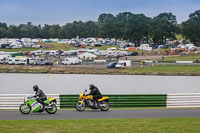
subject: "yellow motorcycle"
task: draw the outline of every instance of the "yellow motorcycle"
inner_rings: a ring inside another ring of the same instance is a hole
[[[103,111],[107,111],[109,110],[109,106],[108,101],[109,103],[109,97],[103,97],[100,99],[98,99],[98,104],[100,106],[97,106],[97,104],[94,103],[96,103],[93,99],[93,95],[85,95],[85,91],[86,93],[87,91],[86,89],[84,92],[80,94],[79,99],[80,100],[76,103],[75,107],[77,111],[84,111],[87,105],[88,108],[95,109],[101,109]]]

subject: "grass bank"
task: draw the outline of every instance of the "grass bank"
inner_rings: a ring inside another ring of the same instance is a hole
[[[200,56],[192,55],[186,55],[184,56],[174,56],[166,57],[165,56],[164,61],[175,61],[173,60],[180,61],[194,61],[199,60],[200,62]]]
[[[40,43],[36,43],[42,46],[42,48],[25,48],[9,49],[0,49],[0,51],[9,52],[25,52],[37,50],[48,50],[46,51],[51,50],[66,50],[64,51],[71,50],[80,49],[79,47],[75,47],[72,45],[61,43],[50,43],[38,42]],[[112,46],[114,45],[103,45],[105,46],[93,47],[94,49],[107,50],[107,48],[116,47],[117,47],[116,45]],[[90,48],[90,46],[85,47],[88,48]]]
[[[200,119],[198,118],[157,118],[155,119],[109,119],[105,120],[105,119],[83,120],[6,120],[0,121],[0,129],[2,133],[25,133],[29,132],[30,133],[34,132],[49,133],[75,133],[79,132],[98,133],[102,133],[106,132],[113,133],[131,133],[135,132],[160,133],[160,132],[167,133],[181,133],[186,132],[199,133],[200,131]]]
[[[142,74],[147,75],[145,74],[154,75],[200,75],[200,66],[187,66],[171,65],[159,65],[157,66],[150,67],[138,68],[127,69],[121,70],[121,71],[128,74]]]
[[[200,76],[200,66],[163,66],[161,65],[157,66],[140,68],[122,69],[109,69],[105,68],[101,69],[96,69],[95,66],[92,68],[91,67],[87,68],[70,67],[66,66],[67,67],[51,66],[40,66],[14,65],[0,65],[0,72],[3,73],[48,73],[73,74],[115,74],[134,75],[187,75]]]
[[[23,48],[9,49],[2,49],[1,47],[0,51],[9,52],[27,52],[39,50],[39,48]]]

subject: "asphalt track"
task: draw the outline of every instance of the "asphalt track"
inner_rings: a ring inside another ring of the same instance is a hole
[[[58,110],[56,114],[51,115],[46,113],[47,112],[39,113],[31,113],[27,115],[24,115],[19,112],[20,111],[14,110],[0,110],[0,120],[46,120],[73,119],[108,119],[127,118],[189,118],[189,117],[193,118],[200,117],[200,109],[134,109],[130,110],[110,110],[106,112],[103,112],[99,110],[86,110],[82,112],[79,112],[75,110]]]

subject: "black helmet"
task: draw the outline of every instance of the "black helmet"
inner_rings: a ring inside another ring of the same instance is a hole
[[[92,84],[90,84],[89,87],[90,90],[94,88],[94,85]]]
[[[38,91],[39,88],[38,85],[34,85],[33,88],[34,91]]]

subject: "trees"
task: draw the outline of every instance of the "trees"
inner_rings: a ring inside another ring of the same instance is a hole
[[[119,13],[115,15],[108,13],[109,14],[104,13],[99,15],[97,22],[93,21],[85,21],[87,22],[79,21],[75,21],[71,23],[66,23],[65,25],[61,26],[58,24],[49,25],[44,23],[44,26],[39,25],[37,26],[32,24],[32,22],[28,22],[27,24],[21,24],[18,26],[13,25],[7,26],[6,22],[5,24],[0,22],[0,38],[6,37],[11,38],[22,38],[26,37],[31,38],[66,38],[70,39],[71,38],[76,38],[78,35],[80,38],[93,37],[98,37],[109,38],[124,39],[132,41],[138,44],[142,40],[148,41],[150,36],[155,43],[165,44],[166,38],[175,38],[176,33],[182,34],[188,39],[195,43],[200,43],[200,9],[189,15],[189,19],[181,24],[177,25],[176,16],[171,13],[162,13],[157,16],[153,18],[148,17],[143,14],[136,14],[129,12],[125,12]]]
[[[49,33],[50,26],[46,24],[41,28],[40,33],[41,37],[44,38],[50,38]]]
[[[10,25],[8,28],[7,33],[7,37],[10,38],[20,38],[20,33],[19,35],[20,31],[17,26],[13,25]]]
[[[108,38],[115,38],[113,37],[117,38],[116,34],[117,32],[116,27],[117,29],[116,23],[115,16],[111,14],[104,14],[106,13],[99,15],[98,22],[98,28],[99,26],[98,35],[99,37]]]
[[[50,33],[48,34],[50,38],[60,38],[59,35],[60,27],[61,29],[60,25],[56,24],[55,26],[55,24],[51,26],[50,27],[48,32]]]
[[[148,40],[149,31],[150,27],[151,18],[149,18],[142,14],[134,14],[130,12],[122,12],[124,13],[119,13],[116,17],[111,14],[102,14],[100,15],[98,20],[99,28],[99,35],[100,37],[109,38],[124,39],[136,42],[137,43],[145,37]]]
[[[133,41],[137,44],[140,42],[138,41],[144,40],[145,37],[147,42],[148,41],[148,37],[150,33],[149,34],[150,30],[150,26],[151,18],[146,17],[144,14],[132,14],[126,21],[124,25],[123,31],[124,35],[123,34],[124,38],[124,39]]]
[[[3,38],[7,36],[7,30],[8,28],[6,23],[0,23],[0,38]]]
[[[5,28],[1,27],[0,28],[0,38],[5,38],[7,35],[7,30]]]
[[[176,16],[171,13],[162,13],[157,16],[153,18],[151,25],[151,35],[153,38],[154,43],[158,43],[161,44],[166,43],[166,38],[175,38],[175,34],[177,31],[177,25]]]
[[[104,13],[100,15],[99,14],[98,22],[103,23],[107,23],[109,21],[114,19],[115,18],[114,15],[113,15],[109,13],[109,14]]]
[[[72,23],[67,23],[67,24],[63,26],[63,33],[65,34],[65,38],[76,38],[78,36],[81,38],[93,37],[97,37],[98,35],[98,26],[96,22],[92,21],[83,22],[81,21],[75,21]]]
[[[200,10],[199,10],[195,11],[196,12],[190,14],[189,17],[190,18],[186,21],[182,23],[182,33],[186,38],[195,43],[198,44],[200,43]]]
[[[97,22],[92,21],[88,21],[84,23],[84,35],[85,39],[87,37],[97,37],[98,35],[98,26]]]

